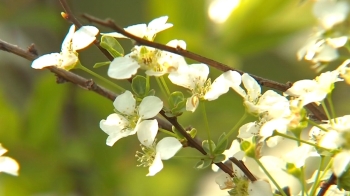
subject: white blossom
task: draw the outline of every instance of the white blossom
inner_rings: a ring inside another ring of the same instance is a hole
[[[134,25],[124,28],[124,30],[138,37],[146,39],[150,41],[153,41],[157,33],[161,31],[165,30],[173,26],[171,23],[166,23],[167,19],[168,21],[168,16],[162,16],[151,21],[148,25],[144,24],[140,24]],[[110,36],[118,38],[129,38],[119,33],[113,32],[111,33],[104,33],[104,35]]]
[[[194,112],[198,106],[200,100],[206,100],[210,101],[216,99],[223,94],[227,93],[230,87],[234,87],[240,85],[241,81],[241,77],[239,73],[235,71],[228,71],[222,74],[212,83],[210,79],[208,79],[209,69],[207,65],[203,64],[192,64],[187,66],[183,66],[177,71],[170,73],[168,77],[172,83],[181,86],[190,90],[193,95],[187,99],[186,106],[186,110]]]
[[[78,56],[77,50],[80,50],[87,47],[93,42],[94,42],[99,31],[96,27],[92,26],[82,26],[79,30],[75,31],[75,27],[76,26],[72,25],[69,30],[62,44],[61,51],[60,53],[53,53],[44,55],[34,60],[31,66],[36,69],[41,69],[45,67],[52,66],[56,66],[63,69],[68,70],[73,69],[78,62],[79,61]]]
[[[118,57],[113,60],[110,65],[108,71],[108,76],[112,78],[119,79],[126,79],[130,78],[137,73],[139,68],[146,70],[146,74],[150,76],[161,76],[165,74],[170,73],[177,70],[181,66],[187,66],[186,60],[182,56],[150,47],[144,46],[135,46],[130,53],[122,57]],[[169,42],[168,41],[167,45],[173,47],[177,47],[186,48],[186,43],[181,40],[173,40]]]
[[[145,130],[153,133],[158,130],[158,123],[156,119],[150,120],[145,120],[147,119],[155,117],[163,107],[163,103],[158,97],[152,96],[148,96],[144,98],[138,106],[136,106],[136,101],[131,92],[126,90],[126,92],[118,96],[113,103],[113,104],[117,112],[108,116],[106,120],[100,120],[100,128],[109,135],[107,139],[107,145],[112,146],[115,142],[124,137],[135,134],[140,130]],[[151,141],[139,141],[142,143],[146,143]]]

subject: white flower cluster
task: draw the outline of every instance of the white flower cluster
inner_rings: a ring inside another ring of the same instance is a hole
[[[334,113],[328,115],[328,120],[321,123],[313,122],[306,113],[305,106],[309,104],[322,105],[327,112],[327,107],[324,100],[331,95],[336,82],[346,81],[350,85],[350,60],[347,60],[335,70],[322,73],[313,80],[301,80],[296,82],[287,90],[282,95],[272,90],[263,92],[259,84],[253,77],[246,73],[242,75],[235,71],[228,71],[223,73],[212,82],[209,76],[209,67],[205,64],[188,64],[182,56],[147,46],[134,46],[129,54],[115,58],[110,64],[108,71],[108,76],[115,79],[128,79],[136,75],[139,69],[144,69],[147,76],[163,77],[165,74],[173,84],[186,88],[190,92],[183,109],[192,112],[196,111],[200,101],[214,101],[231,89],[243,98],[243,104],[247,113],[255,117],[255,121],[246,123],[237,128],[238,132],[237,138],[233,141],[230,149],[221,151],[209,145],[211,164],[215,162],[214,157],[225,157],[226,161],[230,156],[242,161],[246,167],[257,180],[252,182],[237,166],[233,164],[233,170],[235,174],[233,178],[228,174],[220,175],[216,181],[221,189],[230,189],[230,195],[272,195],[287,187],[291,195],[301,195],[315,193],[320,183],[331,170],[338,179],[338,191],[342,194],[349,194],[349,183],[341,180],[349,178],[350,172],[350,115],[336,117]],[[163,168],[162,160],[167,160],[171,158],[182,148],[181,137],[177,137],[176,133],[171,133],[171,137],[165,137],[158,142],[156,138],[159,130],[158,122],[155,118],[163,108],[163,101],[151,93],[140,96],[133,95],[131,91],[125,91],[114,100],[113,104],[116,111],[100,122],[100,128],[108,134],[107,145],[112,146],[121,138],[136,134],[144,152],[137,152],[136,156],[141,163],[140,166],[149,167],[149,172],[146,176],[153,176]],[[97,27],[85,26],[76,31],[73,25],[63,42],[61,52],[44,55],[33,62],[32,68],[41,68],[54,65],[67,70],[71,69],[79,63],[77,50],[84,48],[93,42],[98,32]],[[342,36],[325,38],[323,35],[313,40],[311,44],[301,51],[300,56],[315,63],[330,61],[335,58],[328,54],[335,54],[334,49],[342,46],[346,43],[348,38]],[[320,0],[315,3],[314,12],[322,24],[323,31],[328,31],[345,20],[348,13],[348,3],[344,1]],[[137,37],[153,41],[158,32],[173,27],[167,21],[168,17],[164,16],[152,21],[148,24],[134,25],[124,29]],[[12,159],[0,157],[6,159],[4,165],[10,166],[2,170],[9,173],[16,174],[18,167]],[[331,160],[325,170],[319,171],[320,167],[315,167],[325,155]],[[172,40],[167,45],[176,48],[186,49],[186,43],[181,40]],[[119,33],[107,33],[102,36],[118,38],[127,38]],[[304,168],[314,171],[315,175],[304,174]],[[305,139],[302,135],[306,132],[310,137]],[[314,125],[311,129],[307,125]],[[219,169],[213,166],[214,171]]]

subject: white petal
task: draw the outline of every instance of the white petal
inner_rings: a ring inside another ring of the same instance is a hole
[[[257,126],[255,122],[250,122],[245,124],[239,128],[239,133],[237,137],[240,138],[244,139],[245,138],[251,138],[253,136],[258,134],[259,132],[259,127]]]
[[[16,160],[13,159],[9,157],[4,156],[6,157],[0,157],[0,172],[4,172],[9,174],[17,176],[18,174],[19,166]]]
[[[110,65],[108,71],[108,76],[112,78],[119,79],[128,79],[132,77],[133,75],[137,73],[138,68],[140,68],[140,65],[133,59],[128,55],[127,55],[123,57],[118,57],[113,60]]]
[[[149,173],[145,176],[153,176],[161,170],[162,170],[163,166],[163,165],[162,161],[160,157],[160,153],[157,153],[154,160],[152,164],[149,168]]]
[[[158,124],[157,120],[153,119],[155,120],[145,120],[141,122],[136,125],[135,129],[137,133],[138,138],[141,144],[148,147],[152,145],[157,134],[158,130]]]
[[[119,33],[115,32],[110,32],[112,33],[101,33],[101,35],[113,37],[118,38],[128,38],[123,35]]]
[[[114,113],[114,114],[109,115],[106,120],[101,120],[100,123],[100,128],[109,135],[106,143],[109,146],[113,146],[115,142],[116,142],[120,139],[136,133],[136,131],[134,130],[126,129],[124,128],[128,125],[128,121],[124,117]]]
[[[277,118],[279,119],[274,119],[269,121],[262,125],[262,126],[259,133],[260,136],[267,137],[271,136],[274,130],[275,130],[281,133],[285,133],[287,129],[287,126],[290,121],[287,119],[281,118]]]
[[[96,36],[99,32],[99,31],[96,27],[92,26],[84,26],[82,27],[74,33],[72,40],[72,43],[73,51],[79,50],[85,48],[89,45],[96,40]]]
[[[156,147],[157,154],[159,151],[162,160],[167,160],[173,157],[182,147],[182,145],[176,138],[172,137],[166,137],[159,141]]]
[[[171,23],[166,23],[167,19],[168,21],[168,16],[163,16],[158,18],[157,18],[151,21],[148,25],[148,31],[151,33],[155,34],[159,32],[169,28],[173,26]]]
[[[139,114],[142,119],[147,119],[155,117],[161,110],[163,107],[163,103],[158,97],[154,96],[146,96],[142,101],[139,106]]]
[[[179,47],[183,49],[186,49],[186,42],[182,40],[175,40],[177,39],[169,41],[166,45],[169,46],[176,48]]]
[[[65,38],[62,43],[61,47],[61,51],[63,52],[70,51],[71,49],[71,41],[72,41],[75,30],[75,25],[71,25],[71,26]]]
[[[232,180],[232,177],[226,173],[221,173],[220,175],[215,178],[215,181],[219,186],[221,190],[228,189],[232,189],[234,186],[234,184]]]
[[[348,151],[344,151],[344,152],[339,153],[334,157],[333,164],[332,168],[334,173],[337,177],[340,177],[343,173],[347,167],[350,163],[350,153]]]
[[[138,37],[144,38],[142,37],[144,37],[147,30],[147,28],[146,24],[136,24],[138,25],[133,25],[126,28],[124,30]]]
[[[260,86],[255,79],[248,74],[246,73],[245,72],[242,76],[242,81],[244,85],[245,89],[246,88],[248,93],[252,100],[253,99],[258,98],[259,95],[260,97],[261,92],[261,88]]]
[[[123,114],[129,115],[133,115],[135,113],[136,101],[131,92],[129,91],[125,91],[125,92],[117,97],[113,103],[114,107],[120,112]]]
[[[52,54],[48,54],[41,56],[33,61],[31,67],[35,69],[41,69],[45,67],[52,66],[57,66],[59,63],[60,54],[58,53],[50,53]]]
[[[222,74],[216,79],[215,80],[212,84],[209,91],[205,94],[204,99],[208,100],[209,101],[217,99],[217,98],[223,94],[227,93],[230,87],[230,85],[228,81],[226,79],[224,74]]]
[[[189,111],[194,112],[198,106],[199,104],[199,100],[197,96],[193,96],[189,98],[188,98],[186,102],[186,111]]]
[[[256,180],[258,181],[250,182],[248,188],[249,196],[259,196],[263,195],[266,196],[270,196],[274,195],[272,193],[271,187],[269,183],[263,180]]]

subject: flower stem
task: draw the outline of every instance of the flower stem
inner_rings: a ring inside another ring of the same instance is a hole
[[[200,105],[201,105],[202,110],[203,118],[205,124],[207,135],[209,142],[209,147],[211,154],[213,151],[211,143],[211,140],[212,142],[211,137],[210,130],[207,116],[206,112],[205,101],[201,101]]]
[[[165,97],[167,97],[167,93],[163,86],[161,81],[160,81],[159,77],[155,77],[157,83],[161,91]]]
[[[283,196],[287,196],[281,187],[279,186],[275,180],[269,173],[260,161],[259,159],[253,158],[264,172],[276,187],[278,190],[282,195]]]
[[[325,128],[321,126],[313,121],[309,119],[308,118],[308,123],[309,123],[314,126],[322,130],[323,131],[327,132],[329,131]]]
[[[82,70],[97,78],[98,78],[103,81],[111,85],[117,89],[121,92],[124,92],[125,90],[125,89],[114,83],[108,80],[102,76],[92,71],[80,64],[81,65],[76,65],[78,66],[74,67]]]
[[[331,95],[331,93],[328,97],[327,95],[327,100],[330,108],[331,114],[332,119],[335,119],[335,123],[337,121],[336,118],[335,110]]]
[[[284,134],[280,133],[281,132],[274,131],[273,134],[275,137],[276,135],[279,136],[289,139],[294,140],[298,142],[307,144],[316,148],[328,151],[329,151],[331,150],[323,147],[317,146],[317,145],[307,141],[301,140],[297,138]]]
[[[322,104],[322,108],[323,108],[328,119],[329,121],[331,118],[331,117],[327,108],[324,101],[322,101],[321,106]]]
[[[248,116],[248,113],[246,112],[244,112],[243,116],[242,116],[232,129],[227,133],[226,138],[227,140],[229,136],[230,137],[238,128]],[[224,141],[223,139],[222,141]]]
[[[321,161],[316,175],[315,178],[312,188],[310,195],[315,195],[315,193],[317,189],[319,186],[320,172],[323,166],[325,157],[323,156],[321,156]]]
[[[160,76],[160,79],[167,94],[168,95],[170,95],[170,92],[165,80],[164,81],[164,77],[162,76]]]
[[[178,136],[174,133],[164,129],[160,128],[158,130],[163,133],[167,134],[176,138],[178,138]]]

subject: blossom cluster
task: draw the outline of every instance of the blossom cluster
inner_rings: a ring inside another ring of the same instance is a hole
[[[213,171],[219,171],[214,164],[234,158],[241,161],[256,179],[252,179],[236,165],[232,164],[233,174],[218,174],[216,181],[221,189],[229,189],[229,195],[271,195],[275,194],[294,195],[315,194],[319,189],[320,182],[325,180],[333,173],[338,179],[337,186],[330,189],[339,191],[339,195],[349,194],[350,184],[346,179],[350,176],[350,115],[337,117],[334,112],[329,113],[326,102],[331,105],[330,98],[336,83],[345,81],[350,84],[349,59],[334,70],[322,73],[314,79],[306,79],[295,82],[291,87],[281,94],[273,90],[262,91],[260,84],[248,73],[241,74],[232,70],[223,73],[213,81],[209,77],[209,66],[202,63],[188,64],[182,56],[155,48],[144,46],[134,46],[128,54],[118,53],[114,39],[127,37],[119,33],[113,32],[103,34],[101,42],[114,58],[109,64],[107,73],[110,78],[122,80],[131,79],[132,90],[125,90],[113,101],[115,111],[106,118],[100,121],[100,127],[108,136],[106,143],[110,147],[122,138],[136,134],[142,150],[136,154],[140,166],[149,167],[148,176],[153,176],[163,168],[162,160],[169,160],[183,147],[186,141],[173,126],[173,132],[161,130],[156,118],[160,112],[171,117],[180,117],[183,112],[195,112],[200,104],[218,99],[222,95],[231,90],[241,96],[246,114],[242,115],[242,122],[248,114],[256,117],[254,121],[235,125],[233,130],[222,134],[217,143],[209,139],[202,141],[202,147],[207,153],[207,159],[199,160],[198,168],[205,168],[213,164]],[[69,70],[80,64],[77,51],[91,44],[99,31],[96,27],[85,26],[76,31],[73,25],[63,42],[61,52],[44,55],[33,62],[32,67],[40,69],[50,65]],[[328,1],[320,1],[315,4],[314,11],[322,23],[324,31],[328,31],[345,20],[348,12],[347,3],[342,1]],[[324,62],[326,57],[332,59],[325,54],[329,47],[336,48],[343,46],[348,38],[339,37],[315,38],[312,44],[299,53],[301,57],[316,63]],[[149,41],[154,41],[156,34],[173,26],[167,22],[168,17],[164,16],[152,21],[148,24],[134,25],[123,29],[127,32]],[[321,105],[327,114],[328,121],[315,121],[305,108],[308,104]],[[149,78],[153,76],[157,80],[160,88],[168,99],[166,102],[157,97],[155,91],[150,89]],[[186,98],[181,91],[170,92],[165,80],[165,75],[172,84],[184,88],[189,94]],[[185,40],[170,40],[166,45],[176,48],[186,49]],[[227,149],[228,138],[236,131],[238,136],[232,143],[231,147]],[[158,142],[156,138],[163,131],[168,135]],[[325,157],[328,157],[327,167],[317,165],[324,162]],[[331,8],[328,12],[322,12],[323,6]],[[337,12],[336,17],[329,17],[331,11]],[[305,168],[312,171],[310,175],[305,173]],[[141,68],[145,73],[138,73]]]

